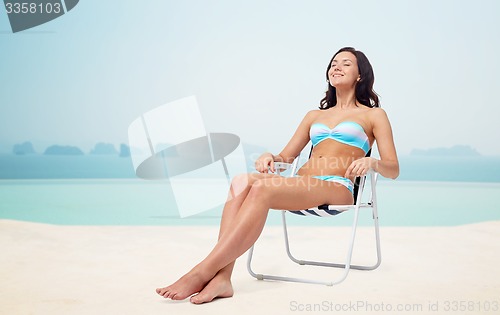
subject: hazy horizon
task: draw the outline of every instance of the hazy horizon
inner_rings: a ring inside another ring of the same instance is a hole
[[[499,156],[500,152],[496,137],[500,132],[500,106],[495,104],[500,66],[500,19],[500,2],[492,0],[460,2],[453,1],[409,0],[354,1],[341,4],[332,0],[306,1],[264,1],[238,2],[226,0],[214,2],[197,0],[177,1],[151,1],[145,6],[128,0],[117,3],[89,0],[81,2],[72,10],[59,18],[30,30],[12,34],[5,11],[0,9],[0,149],[30,140],[37,150],[52,144],[75,145],[87,152],[98,142],[118,144],[127,143],[128,125],[143,113],[174,100],[192,95],[197,97],[205,126],[208,132],[226,132],[238,135],[244,142],[258,144],[276,153],[284,147],[307,111],[316,109],[326,87],[324,71],[333,53],[343,46],[353,46],[366,53],[375,70],[375,88],[391,121],[398,155],[404,156],[416,149],[469,145],[485,156]]]
[[[70,146],[75,147],[83,151],[84,155],[91,155],[97,144],[111,144],[117,152],[116,153],[117,155],[120,154],[120,148],[121,144],[130,145],[127,143],[112,143],[100,141],[96,141],[92,146],[88,147],[83,147],[75,144],[69,143],[50,143],[48,142],[42,146],[44,149],[37,149],[41,146],[37,146],[37,144],[32,141],[27,140],[22,142],[11,144],[13,145],[4,145],[0,142],[0,154],[13,154],[13,146],[22,144],[26,142],[31,143],[35,152],[33,154],[44,154],[45,150],[51,146]],[[480,152],[475,148],[473,146],[461,144],[453,144],[446,147],[418,148],[413,148],[410,152],[398,155],[403,157],[410,156],[416,156],[414,151],[429,151],[437,149],[444,149],[449,150],[453,148],[458,146],[463,147],[467,147],[478,152],[479,156],[486,157],[500,157],[500,154],[487,155]],[[265,151],[267,148],[258,144],[251,143],[247,143],[243,142],[243,146],[252,146],[261,148]],[[305,150],[307,150],[307,146],[306,146]],[[452,152],[450,155],[453,156]],[[98,155],[100,153],[95,153]],[[310,146],[309,142],[308,146]],[[103,153],[106,155],[107,153]]]

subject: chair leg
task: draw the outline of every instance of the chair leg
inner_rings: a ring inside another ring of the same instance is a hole
[[[301,265],[311,265],[328,267],[343,268],[344,270],[343,274],[335,281],[330,282],[313,280],[300,278],[293,278],[289,277],[260,274],[256,274],[251,267],[251,263],[253,256],[254,245],[249,251],[249,254],[247,262],[247,267],[249,274],[259,280],[273,280],[305,283],[320,284],[330,286],[338,284],[345,280],[349,272],[350,268],[360,270],[372,270],[377,268],[381,262],[380,242],[378,218],[376,206],[373,207],[373,216],[375,229],[377,257],[377,263],[372,266],[350,265],[351,261],[355,237],[359,213],[359,208],[355,209],[355,218],[352,226],[350,242],[345,264],[320,262],[296,259],[291,253],[289,243],[285,214],[283,211],[283,224],[286,250],[288,257],[293,261]]]
[[[248,254],[247,265],[247,269],[250,275],[255,278],[259,280],[274,280],[279,281],[298,282],[303,283],[320,284],[330,286],[337,283],[322,281],[319,281],[307,279],[299,278],[295,278],[280,276],[267,275],[263,274],[258,274],[253,271],[251,264],[253,256],[253,253],[255,245],[253,245],[249,250]],[[347,275],[348,269],[347,270],[341,279],[338,283],[339,283],[345,279]]]
[[[247,267],[247,269],[251,276],[259,280],[263,280],[263,275],[259,274],[256,274],[252,269],[251,264],[253,256],[253,253],[255,245],[252,245],[248,252]]]
[[[333,281],[322,281],[300,278],[295,278],[289,277],[259,274],[254,273],[251,268],[251,262],[253,254],[253,247],[250,249],[249,256],[247,263],[247,268],[250,274],[254,277],[260,280],[266,280],[264,279],[273,280],[295,282],[307,283],[316,284],[321,284],[331,286],[338,284],[345,280],[349,272],[350,268],[350,264],[352,256],[353,248],[355,237],[359,214],[359,206],[355,210],[354,219],[352,227],[351,237],[348,251],[345,264],[342,264],[344,270],[341,276],[337,280]],[[327,266],[334,265],[333,267],[342,265],[340,264],[330,264],[326,265],[325,263],[317,262],[302,261],[298,260],[300,262],[304,262],[304,264],[310,264],[320,266]],[[285,232],[286,244],[288,242],[285,217],[283,215]],[[289,246],[287,244],[287,253],[291,254],[289,250]]]
[[[286,222],[283,215],[283,223],[285,238],[285,245],[287,254],[290,259],[294,262],[301,265],[310,265],[328,267],[341,268],[345,268],[347,264],[322,262],[306,260],[298,259],[291,253],[288,237]],[[355,265],[351,264],[350,267],[351,269],[362,270],[373,270],[379,267],[381,263],[381,255],[380,242],[379,227],[378,216],[377,211],[375,206],[373,209],[373,216],[375,232],[377,262],[373,265],[368,266],[364,265]],[[352,243],[349,248],[354,245]]]
[[[370,269],[365,269],[368,270],[373,270],[379,267],[381,263],[381,252],[380,237],[379,226],[378,215],[376,206],[374,206],[373,211],[373,216],[375,232],[376,242],[377,261],[375,265],[371,266]]]

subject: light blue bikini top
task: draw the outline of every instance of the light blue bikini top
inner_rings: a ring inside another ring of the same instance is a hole
[[[326,139],[332,139],[339,142],[362,149],[366,154],[370,148],[369,140],[362,126],[355,122],[349,121],[344,121],[335,126],[333,129],[322,123],[315,123],[311,125],[310,132],[310,136],[313,147],[319,143]]]

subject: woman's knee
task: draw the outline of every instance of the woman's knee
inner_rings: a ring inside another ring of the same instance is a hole
[[[249,188],[252,184],[252,182],[250,174],[241,174],[234,176],[231,183],[231,187],[234,192],[234,193],[239,194],[243,192]]]
[[[266,193],[274,185],[276,180],[282,180],[282,178],[278,177],[277,178],[273,177],[268,174],[254,173],[249,173],[245,174],[241,174],[237,175],[232,179],[231,186],[232,191],[237,194],[243,193],[248,193],[253,188],[255,195],[258,191],[261,194]]]
[[[269,198],[272,194],[272,187],[269,183],[269,179],[256,179],[258,180],[254,180],[250,188],[247,198],[253,199],[255,201],[264,201],[269,199]]]

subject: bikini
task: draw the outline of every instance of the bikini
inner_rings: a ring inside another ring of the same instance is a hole
[[[311,125],[310,132],[310,136],[313,147],[314,147],[326,139],[331,139],[336,141],[342,143],[362,149],[366,153],[370,150],[369,140],[362,126],[355,122],[349,121],[344,121],[335,126],[334,128],[330,128],[326,125],[322,123],[315,123]],[[335,175],[322,175],[320,176],[313,176],[311,177],[326,181],[339,183],[347,188],[352,194],[354,186],[351,180],[347,178]]]

